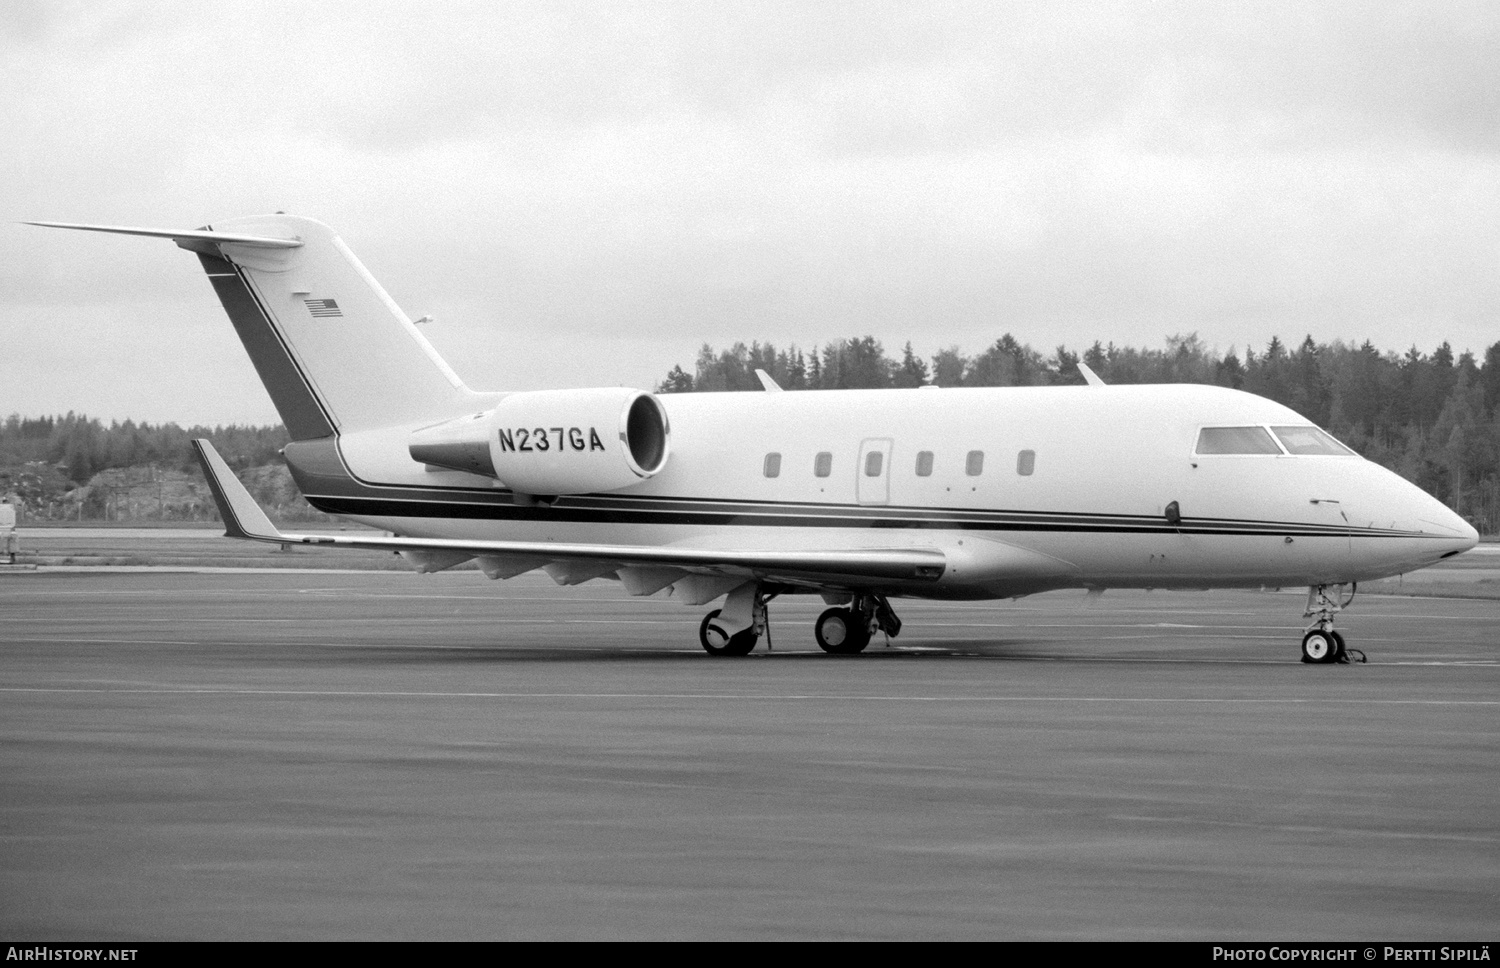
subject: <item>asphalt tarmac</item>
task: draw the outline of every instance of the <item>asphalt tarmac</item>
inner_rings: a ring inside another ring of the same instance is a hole
[[[817,599],[773,602],[773,651],[714,660],[695,645],[700,609],[627,597],[609,581],[563,590],[537,575],[494,584],[473,573],[431,575],[282,571],[275,573],[39,572],[0,576],[0,937],[31,940],[446,938],[951,938],[1493,941],[1500,930],[1500,602],[1364,596],[1339,621],[1369,663],[1315,668],[1297,662],[1304,596],[1287,593],[1110,593],[1090,609],[1075,592],[993,604],[898,603],[904,634],[857,657],[825,657],[811,641]]]

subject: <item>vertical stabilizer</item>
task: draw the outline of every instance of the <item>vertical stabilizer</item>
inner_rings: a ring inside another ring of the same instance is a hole
[[[294,216],[276,215],[231,220],[206,227],[205,238],[179,237],[178,244],[198,253],[215,289],[293,439],[308,439],[393,425],[440,420],[462,413],[475,397],[338,236],[320,222]],[[215,238],[219,235],[296,239],[303,244],[281,249]]]

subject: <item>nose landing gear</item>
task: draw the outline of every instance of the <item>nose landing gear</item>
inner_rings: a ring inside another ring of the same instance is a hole
[[[1309,586],[1308,603],[1303,616],[1313,618],[1313,622],[1305,629],[1301,647],[1301,661],[1305,663],[1323,664],[1356,662],[1366,662],[1364,652],[1348,649],[1341,634],[1333,629],[1333,616],[1351,604],[1357,590],[1357,584],[1348,585],[1348,597],[1343,599],[1342,594],[1345,584]]]

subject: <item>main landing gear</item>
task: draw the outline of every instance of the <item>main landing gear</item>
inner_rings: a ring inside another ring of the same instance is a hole
[[[745,585],[730,594],[723,610],[715,609],[704,616],[699,629],[700,644],[711,656],[744,656],[753,651],[769,626],[767,604],[777,593],[764,594],[758,586]],[[898,635],[902,624],[884,596],[871,594],[854,595],[848,607],[833,607],[820,614],[815,626],[815,636],[819,646],[829,654],[850,655],[863,651],[876,631],[880,631],[891,637]],[[734,626],[745,622],[747,608],[750,623],[737,631],[731,631]],[[726,612],[740,617],[737,622],[725,617]]]
[[[815,636],[819,647],[830,654],[851,655],[863,651],[875,631],[882,631],[893,638],[900,633],[901,622],[882,595],[855,595],[849,607],[832,607],[820,615],[815,626]]]
[[[1350,584],[1347,597],[1343,597],[1344,585],[1329,586],[1325,585],[1310,586],[1308,603],[1303,617],[1313,618],[1313,622],[1306,628],[1301,647],[1301,662],[1318,664],[1347,663],[1351,661],[1366,662],[1365,656],[1362,651],[1348,649],[1341,634],[1333,629],[1333,615],[1352,604],[1358,585]]]
[[[729,634],[715,621],[721,614],[721,610],[715,609],[707,614],[701,622],[699,632],[700,644],[710,655],[721,656],[747,656],[757,646],[761,632],[754,625],[735,634]],[[764,607],[762,603],[759,610],[764,616]],[[764,628],[763,620],[760,627]]]

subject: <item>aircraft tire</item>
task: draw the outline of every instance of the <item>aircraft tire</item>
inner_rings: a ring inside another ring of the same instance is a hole
[[[1306,663],[1325,664],[1337,661],[1338,645],[1333,633],[1327,633],[1315,628],[1306,634],[1302,641],[1302,661]]]
[[[1342,635],[1336,631],[1331,631],[1330,634],[1333,640],[1335,648],[1334,655],[1330,661],[1337,662],[1342,662],[1347,661],[1347,651],[1345,641]]]
[[[820,648],[829,654],[842,655],[853,655],[863,651],[869,640],[869,635],[851,610],[835,607],[826,610],[819,617],[815,625],[815,637]]]
[[[757,646],[758,638],[753,628],[746,629],[726,638],[717,626],[710,627],[710,622],[722,613],[718,608],[706,614],[700,625],[699,636],[701,645],[710,655],[735,657],[748,655]]]

